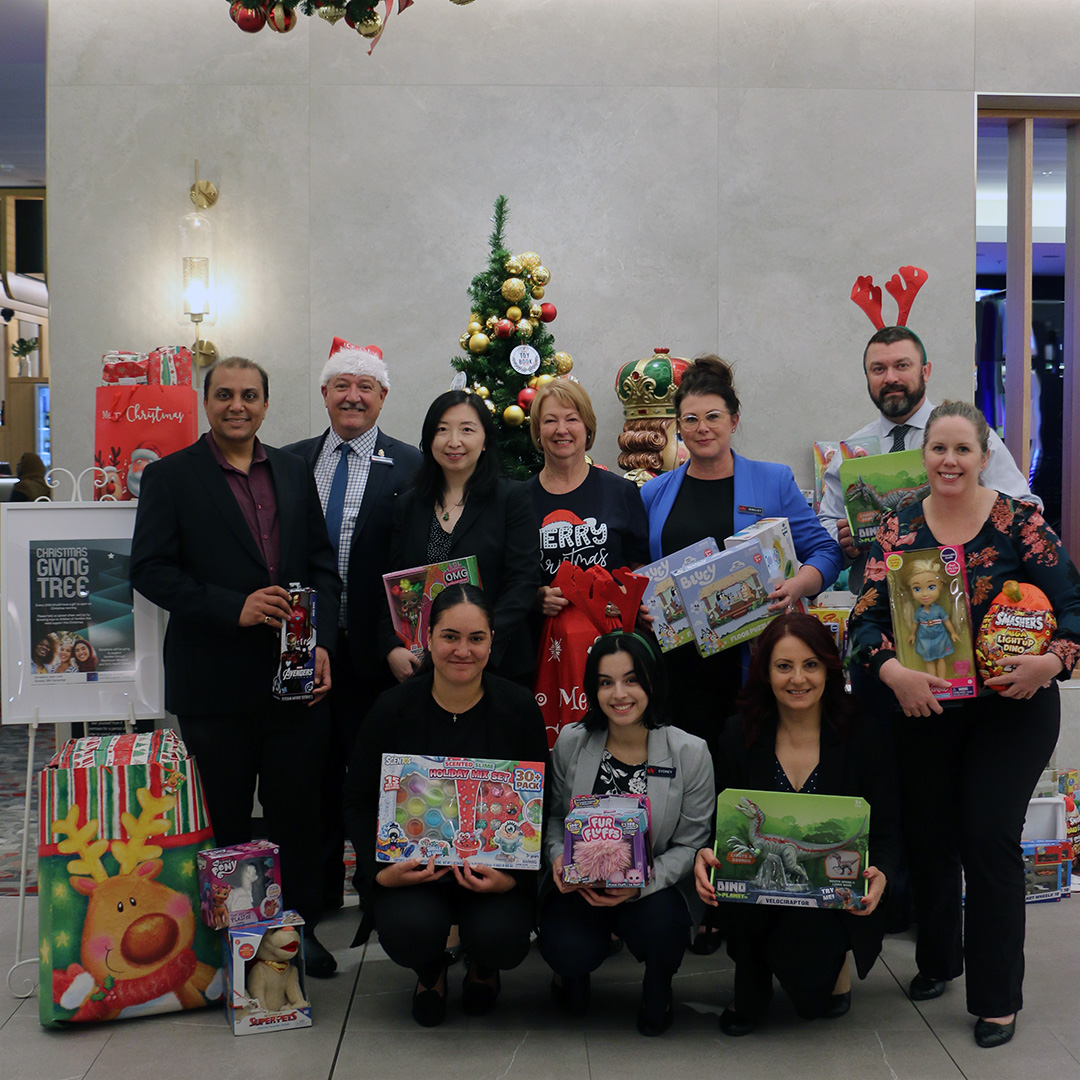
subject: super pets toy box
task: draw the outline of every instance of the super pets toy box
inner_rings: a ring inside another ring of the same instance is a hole
[[[901,510],[922,498],[930,492],[920,450],[914,449],[892,453],[873,454],[867,457],[854,457],[843,461],[839,469],[839,473],[845,508],[852,536],[857,543],[866,545],[873,541],[884,512]]]
[[[196,854],[214,843],[195,762],[174,730],[161,730],[143,734],[85,738],[66,742],[39,775],[38,879],[39,883],[39,1011],[41,1023],[103,1021],[201,1007],[221,999],[224,984],[220,936],[200,921]]]
[[[421,656],[427,648],[429,612],[434,600],[444,588],[456,584],[482,585],[475,556],[465,556],[443,562],[384,574],[383,579],[394,629],[404,646],[417,656]]]
[[[676,585],[689,620],[699,654],[706,657],[758,636],[773,616],[768,609],[768,597],[772,589],[769,570],[760,542],[751,540],[687,567],[675,576]]]
[[[732,549],[748,541],[757,540],[761,545],[771,586],[775,588],[785,580],[792,578],[802,565],[796,555],[789,522],[785,517],[764,518],[726,538],[724,544],[726,549]],[[805,612],[805,603],[800,600],[799,610]]]
[[[652,850],[650,832],[650,808],[647,796],[588,795],[575,797],[564,822],[563,880],[566,884],[591,885],[601,888],[644,887],[652,877]]]
[[[515,870],[537,870],[540,864],[545,763],[415,755],[383,754],[375,858],[383,863],[435,857],[436,866],[462,865],[465,858],[472,864]]]
[[[288,910],[274,919],[242,927],[230,927],[227,933],[226,954],[228,982],[225,1008],[234,1036],[312,1026],[311,1007],[304,991],[304,973],[303,920],[296,911]]]
[[[253,842],[199,852],[198,859],[200,914],[203,922],[214,929],[243,926],[277,917],[283,910],[280,868],[280,848],[266,839]]]
[[[289,587],[291,614],[282,623],[280,634],[280,657],[272,688],[273,697],[277,700],[302,703],[314,700],[314,692],[317,600],[315,590],[292,583]]]
[[[963,550],[960,546],[892,551],[885,558],[886,577],[897,658],[904,667],[928,673],[948,682],[949,689],[934,689],[934,696],[940,700],[953,700],[974,697],[977,693],[975,656],[967,596],[967,585]]]
[[[712,873],[717,900],[768,905],[842,909],[858,907],[867,887],[862,872],[867,868],[870,807],[865,800],[855,797],[745,790],[728,788],[717,797],[715,854],[723,869]]]
[[[693,632],[675,581],[676,573],[716,553],[720,548],[714,538],[708,537],[655,562],[638,568],[633,573],[649,578],[649,583],[642,597],[642,603],[653,617],[652,629],[662,651],[667,652],[693,640]]]

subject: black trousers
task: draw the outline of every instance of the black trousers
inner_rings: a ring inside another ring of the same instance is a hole
[[[612,908],[595,908],[576,892],[563,894],[553,890],[542,905],[539,923],[539,945],[542,956],[555,973],[565,977],[579,977],[596,970],[610,953],[612,933],[623,940],[634,957],[646,965],[646,972],[667,981],[678,971],[689,941],[690,916],[685,899],[676,887],[668,887],[633,901],[628,901]]]
[[[527,877],[506,893],[477,894],[459,886],[453,880],[389,889],[374,885],[372,896],[373,914],[380,944],[395,963],[414,970],[426,987],[432,985],[442,966],[446,942],[451,926],[458,925],[462,947],[471,962],[481,968],[492,970],[509,970],[519,965],[527,956],[535,914],[535,881]]]
[[[320,830],[319,783],[329,728],[329,711],[325,701],[311,707],[268,700],[259,712],[178,716],[184,743],[197,762],[217,844],[222,847],[252,840],[251,812],[256,786],[263,809],[266,837],[280,846],[283,900],[286,907],[298,910],[309,930],[315,927],[322,909],[319,846],[314,841]]]
[[[1024,702],[994,696],[946,708],[944,715],[898,721],[895,732],[900,769],[902,807],[918,924],[916,959],[920,973],[932,978],[956,978],[966,969],[967,1008],[979,1017],[1008,1015],[1022,1008],[1025,922],[1024,886],[1020,839],[1029,799],[1056,743],[1061,715],[1056,683]],[[966,900],[961,904],[961,871],[966,883]]]

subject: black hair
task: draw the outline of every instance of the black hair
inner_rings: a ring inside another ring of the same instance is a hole
[[[915,344],[921,358],[921,365],[925,366],[928,362],[925,348],[920,338],[915,332],[904,326],[888,326],[877,330],[868,341],[863,354],[863,366],[865,372],[867,354],[870,347],[875,344],[889,345],[904,341],[909,341]]]
[[[442,469],[432,454],[431,445],[438,426],[446,412],[457,405],[468,404],[476,414],[484,434],[485,446],[465,487],[465,496],[476,495],[484,497],[493,490],[500,474],[500,461],[497,446],[497,437],[494,423],[483,399],[463,390],[451,390],[442,394],[433,401],[423,421],[420,444],[423,459],[414,477],[413,486],[422,502],[433,506],[441,500],[446,491],[446,480]]]
[[[588,705],[587,711],[581,722],[587,731],[600,731],[608,729],[608,719],[598,704],[599,664],[601,659],[619,652],[626,653],[631,659],[634,673],[649,699],[643,718],[643,725],[650,730],[667,725],[666,713],[667,689],[666,673],[655,648],[638,635],[624,632],[604,634],[594,642],[587,659],[583,679],[583,687]]]
[[[430,608],[428,622],[428,634],[429,642],[439,621],[447,610],[461,604],[468,604],[478,608],[484,613],[489,629],[494,632],[494,610],[490,597],[480,588],[468,583],[447,586],[436,596]],[[424,653],[422,662],[413,675],[421,675],[429,673],[434,669],[429,647]]]
[[[673,407],[678,418],[681,404],[685,397],[692,395],[719,395],[724,401],[730,414],[734,417],[740,412],[740,403],[734,388],[733,373],[730,365],[716,354],[706,354],[696,358],[683,374],[673,399]]]
[[[268,400],[268,375],[265,369],[257,363],[247,358],[238,356],[230,356],[219,361],[208,368],[204,380],[204,401],[208,400],[212,376],[217,369],[245,369],[258,371],[262,384],[264,401]]]

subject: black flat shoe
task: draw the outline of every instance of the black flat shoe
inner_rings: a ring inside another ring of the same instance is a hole
[[[688,947],[693,954],[705,956],[714,954],[723,943],[723,932],[717,927],[706,926],[698,932],[693,942]]]
[[[823,1018],[832,1019],[837,1019],[845,1015],[850,1011],[851,1003],[851,991],[839,994],[832,994],[828,1003],[821,1014]]]
[[[923,1001],[936,999],[942,996],[946,988],[947,980],[938,980],[919,973],[911,980],[909,988],[909,998],[913,1001]]]
[[[308,977],[321,978],[330,978],[337,969],[337,964],[335,959],[323,945],[315,938],[314,934],[309,932],[305,936],[305,972]]]
[[[426,1027],[434,1027],[440,1025],[446,1017],[445,968],[435,987],[424,988],[418,980],[411,1007],[413,1019],[420,1025]],[[443,987],[441,991],[437,988],[440,981]]]
[[[974,1027],[974,1038],[977,1045],[982,1048],[992,1048],[1006,1044],[1012,1039],[1016,1029],[1016,1016],[1007,1024],[999,1024],[979,1018]]]
[[[730,1008],[726,1008],[721,1014],[719,1020],[720,1030],[725,1034],[732,1037],[742,1037],[750,1034],[756,1029],[757,1021],[741,1014]]]
[[[462,1004],[463,1010],[467,1015],[478,1016],[488,1014],[494,1007],[501,988],[501,976],[497,969],[494,974],[494,980],[473,975],[473,970],[480,971],[469,961],[463,983]]]
[[[659,1011],[654,1008],[648,1009],[646,1005],[646,996],[643,990],[642,998],[637,1019],[637,1029],[641,1035],[648,1037],[661,1035],[671,1027],[673,1020],[673,997],[670,982],[667,986],[663,1009]]]
[[[577,1015],[583,1015],[588,1011],[591,995],[591,979],[589,973],[579,977],[561,977],[561,984],[553,978],[550,989],[552,999],[560,1008]]]

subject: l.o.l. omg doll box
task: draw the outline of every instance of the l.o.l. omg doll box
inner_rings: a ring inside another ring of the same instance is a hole
[[[574,797],[564,823],[563,881],[567,884],[587,884],[602,888],[633,888],[648,885],[652,875],[652,849],[650,833],[650,809],[648,796],[586,795]]]

